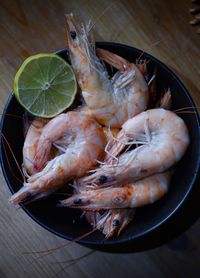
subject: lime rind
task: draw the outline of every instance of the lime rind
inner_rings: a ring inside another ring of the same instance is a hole
[[[55,54],[42,53],[31,56],[24,61],[19,69],[16,74],[14,82],[14,92],[17,99],[24,108],[29,111],[33,115],[46,118],[50,118],[55,116],[61,113],[73,103],[77,90],[77,84],[75,76],[73,71],[71,67],[64,59],[59,56]],[[46,84],[50,87],[45,88]]]

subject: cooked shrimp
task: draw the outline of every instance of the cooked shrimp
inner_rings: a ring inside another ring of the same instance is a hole
[[[69,55],[71,63],[76,75],[79,84],[82,90],[82,94],[88,107],[91,111],[92,115],[96,118],[98,122],[104,125],[116,128],[120,128],[123,123],[128,119],[146,109],[148,101],[148,86],[142,74],[135,64],[127,62],[126,60],[116,55],[112,56],[112,64],[118,67],[119,62],[123,64],[119,71],[113,76],[112,80],[110,80],[107,71],[95,54],[94,46],[92,47],[88,40],[87,32],[82,27],[82,33],[75,25],[72,14],[66,15],[67,23],[67,46],[69,50]],[[110,54],[104,52],[104,56],[109,55]]]
[[[79,112],[67,112],[69,113],[59,115],[50,121],[48,123],[43,129],[38,144],[37,159],[37,167],[41,168],[46,161],[51,148],[52,144],[61,137],[70,138],[64,153],[47,162],[47,163],[43,170],[33,175],[27,179],[27,181],[21,189],[11,197],[11,202],[17,204],[29,198],[32,200],[44,198],[64,185],[70,180],[76,177],[80,177],[85,174],[87,170],[91,169],[91,167],[95,165],[97,160],[100,159],[104,151],[104,131],[94,119]],[[39,156],[39,155],[41,155],[41,160]],[[60,148],[62,148],[61,144]]]
[[[97,211],[86,211],[82,210],[84,216],[89,224],[95,229],[97,229],[101,231],[105,236],[105,238],[110,238],[116,233],[118,237],[120,234],[125,228],[132,220],[135,214],[135,210],[133,209],[109,209],[111,210],[107,210],[102,214],[104,215],[101,214]],[[111,136],[115,136],[120,131],[117,129],[111,129],[109,132],[108,128],[104,127],[103,129],[106,136],[106,141],[107,141],[111,140]],[[73,185],[74,189],[74,194],[79,194],[85,190],[87,189],[87,188],[83,186],[79,186],[79,185],[75,180]]]
[[[82,210],[84,215],[87,221],[94,229],[98,229],[99,230],[104,234],[106,238],[110,238],[111,237],[115,234],[119,235],[124,228],[131,222],[135,214],[135,210],[133,209],[113,209],[107,210],[102,214],[97,211],[89,210],[91,211],[85,210],[84,212],[82,208]],[[80,194],[78,195],[84,194],[86,189],[85,186],[81,187],[75,182],[73,186],[75,190],[75,195]]]
[[[153,203],[162,197],[167,193],[169,187],[170,177],[170,172],[165,173],[157,174],[129,184],[124,184],[121,186],[115,187],[109,187],[98,189],[83,191],[79,194],[74,195],[66,200],[61,201],[60,205],[75,208],[82,208],[86,210],[99,210],[103,209],[126,208],[134,208],[143,206],[149,204]]]
[[[34,161],[34,167],[39,171],[43,168],[45,164],[48,160],[48,156],[53,144],[58,148],[64,151],[63,143],[65,146],[69,145],[73,148],[86,152],[87,150],[87,154],[85,160],[88,164],[90,159],[93,160],[95,156],[99,157],[98,153],[102,148],[104,140],[105,140],[102,127],[90,116],[84,113],[75,111],[73,112],[69,112],[65,114],[61,114],[50,121],[44,128],[42,132],[37,145],[37,149]],[[92,150],[88,151],[90,143],[91,145],[91,149]],[[62,140],[57,140],[62,137]],[[91,154],[93,150],[94,154]]]
[[[122,231],[133,219],[135,214],[135,210],[133,209],[109,209],[111,210],[107,210],[102,217],[101,215],[97,221],[96,228],[102,231],[102,232],[105,236],[105,238],[109,238],[116,234],[117,234],[118,237]],[[99,214],[98,210],[95,214]],[[88,214],[91,211],[87,211]]]
[[[173,112],[159,108],[157,109],[153,109],[143,112],[124,123],[121,130],[116,138],[114,138],[110,149],[106,150],[108,154],[105,159],[105,164],[100,166],[92,175],[83,178],[78,181],[81,183],[90,185],[93,184],[101,184],[104,186],[127,183],[149,176],[156,173],[160,173],[165,171],[171,167],[181,159],[185,152],[189,143],[189,137],[188,130],[183,120]],[[136,144],[136,148],[122,153],[125,148]]]
[[[107,239],[111,237],[115,234],[119,235],[124,228],[131,222],[134,217],[135,213],[135,209],[109,209],[111,210],[106,210],[102,217],[98,211],[85,211],[85,215],[88,221],[88,215],[92,215],[92,222],[90,221],[92,226],[97,228],[100,229]],[[170,109],[172,103],[171,98],[171,94],[170,89],[168,89],[161,98],[159,103],[160,107],[166,109]],[[104,128],[106,134],[107,140],[107,142],[111,140],[113,136],[115,137],[119,131],[118,129],[111,130]],[[143,61],[137,63],[137,67],[139,67],[141,72],[142,72],[144,76],[147,72],[146,63],[147,62]]]
[[[120,232],[131,222],[135,214],[135,210],[133,209],[109,209],[111,210],[106,210],[102,217],[98,211],[85,211],[85,216],[88,221],[93,227],[98,229],[102,231],[106,238],[109,238],[116,234],[119,236]],[[168,89],[161,98],[159,102],[160,107],[166,109],[170,109],[171,105],[171,94],[170,89]],[[104,128],[105,134],[106,132],[107,141],[111,140],[113,136],[115,137],[119,131],[119,129],[117,133],[117,129],[113,130],[112,128],[109,133],[109,129]],[[145,67],[144,63],[140,64]],[[144,74],[146,69],[144,67]],[[84,191],[84,186],[83,189]]]
[[[114,236],[115,233],[118,237],[122,231],[133,219],[135,214],[135,210],[133,209],[109,209],[111,210],[106,210],[103,214],[99,214],[101,213],[97,211],[85,211],[85,216],[88,222],[92,225],[94,229],[97,229],[101,231],[105,236],[105,238],[109,238],[113,236]]]

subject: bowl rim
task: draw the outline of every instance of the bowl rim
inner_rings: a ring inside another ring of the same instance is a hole
[[[130,241],[132,242],[141,238],[155,231],[165,223],[167,223],[183,206],[183,205],[187,200],[194,186],[200,175],[200,156],[199,154],[195,170],[194,175],[190,184],[184,196],[181,200],[179,204],[166,216],[161,220],[148,229],[133,236],[123,239],[118,238],[114,240],[111,239],[107,240],[98,240],[94,241],[90,240],[87,240],[87,238],[76,241],[78,243],[92,247],[99,246],[99,245],[108,246],[118,245],[120,246]],[[198,125],[198,132],[200,138],[200,118],[195,104],[189,92],[183,83],[177,75],[167,66],[162,62],[150,54],[140,49],[127,45],[119,43],[114,42],[96,41],[96,47],[102,46],[102,48],[108,46],[114,46],[121,49],[124,48],[124,50],[128,49],[132,51],[140,53],[144,52],[144,55],[157,64],[171,75],[175,80],[187,96],[192,103]],[[29,211],[26,207],[22,207],[25,212],[37,223],[44,228],[50,232],[60,237],[70,241],[74,240],[74,239],[60,232],[59,232],[47,225],[42,222]],[[4,178],[5,178],[8,187],[13,194],[14,192],[12,186],[9,181],[3,161],[2,152],[2,136],[0,139],[0,162]],[[2,114],[0,125],[0,132],[2,132],[6,112],[13,98],[15,97],[13,91],[8,98]],[[61,48],[53,53],[60,55],[68,52],[68,48]],[[198,146],[198,153],[200,153],[200,143]]]

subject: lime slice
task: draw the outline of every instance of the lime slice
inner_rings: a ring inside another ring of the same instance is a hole
[[[17,99],[24,108],[32,114],[39,117],[49,118],[53,117],[57,115],[63,111],[71,105],[75,97],[77,90],[77,85],[75,76],[73,71],[70,65],[66,61],[56,54],[43,53],[41,54],[33,55],[26,59],[21,66],[16,74],[14,82],[14,93]]]

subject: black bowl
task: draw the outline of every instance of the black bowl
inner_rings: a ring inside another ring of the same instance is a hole
[[[192,107],[193,113],[184,113],[180,114],[187,125],[190,133],[191,142],[185,155],[181,161],[177,166],[171,182],[171,187],[168,194],[163,198],[154,204],[138,209],[134,220],[119,237],[106,240],[98,230],[77,242],[81,243],[95,249],[103,250],[113,252],[126,252],[143,250],[157,246],[176,236],[182,232],[196,220],[199,216],[198,202],[196,197],[199,192],[197,184],[199,173],[200,150],[199,145],[200,133],[198,112],[196,111],[194,103],[186,88],[175,74],[162,63],[150,55],[144,52],[143,58],[149,60],[148,69],[151,75],[155,68],[157,69],[157,91],[162,93],[165,89],[170,88],[172,92],[173,110],[185,107]],[[16,100],[12,93],[4,110],[1,122],[1,131],[4,137],[1,137],[1,165],[5,179],[12,193],[17,192],[22,185],[20,172],[16,165],[14,158],[7,144],[8,141],[20,166],[22,162],[23,130],[23,122],[21,117],[25,111]],[[60,197],[59,195],[54,195],[45,200],[39,201],[24,207],[25,212],[42,226],[53,233],[68,240],[72,240],[82,235],[91,231],[91,226],[82,218],[80,218],[80,211],[72,209],[60,208],[56,206]],[[116,43],[98,42],[97,46],[111,51],[122,56],[128,60],[133,61],[140,56],[142,50]],[[61,56],[67,60],[67,49],[56,52]]]

